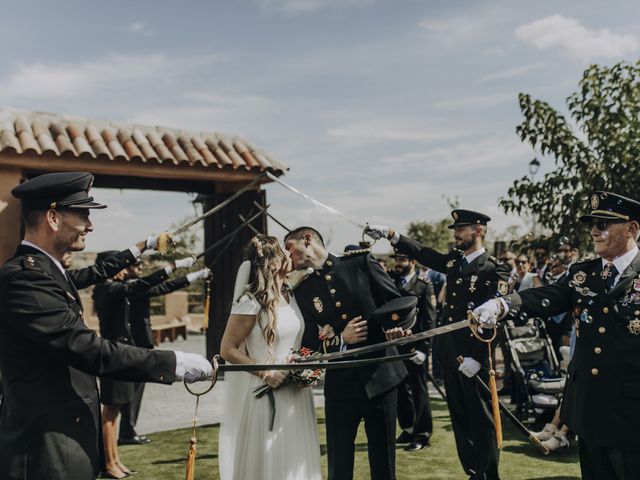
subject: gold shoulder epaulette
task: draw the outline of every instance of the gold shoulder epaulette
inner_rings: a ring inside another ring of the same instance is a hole
[[[367,248],[367,249],[352,250],[350,251],[344,252],[343,256],[345,257],[349,257],[362,254],[366,254],[371,253],[371,250]]]

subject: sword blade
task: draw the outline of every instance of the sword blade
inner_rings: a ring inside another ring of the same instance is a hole
[[[450,332],[471,326],[471,320],[464,320],[454,323],[438,327],[419,333],[393,340],[339,352],[324,354],[313,357],[313,359],[306,360],[306,357],[294,359],[297,362],[304,363],[308,361],[323,361],[336,360],[358,356],[386,349],[390,347],[407,345]]]
[[[349,217],[335,209],[315,199],[293,187],[277,177],[268,172],[266,172],[267,177],[287,189],[299,196],[307,200],[313,204],[322,208],[332,213],[341,217],[350,223],[364,230],[365,229],[365,225]]]
[[[228,240],[229,240],[241,230],[263,213],[263,211],[259,211],[246,220],[229,233],[224,236],[208,247],[203,251],[196,256],[196,260],[200,258],[210,251],[216,248]],[[265,211],[269,206],[268,204],[265,208]]]
[[[410,353],[406,354],[369,359],[351,360],[331,363],[315,361],[319,356],[311,357],[311,361],[304,363],[265,364],[223,364],[218,366],[218,371],[227,372],[246,372],[257,371],[280,370],[296,370],[319,369],[331,370],[336,369],[351,368],[407,360],[411,358],[414,354]]]
[[[244,187],[222,202],[213,207],[199,216],[187,222],[170,232],[172,236],[187,230],[200,221],[212,215],[223,208],[244,193],[254,188],[267,173],[266,170]]]

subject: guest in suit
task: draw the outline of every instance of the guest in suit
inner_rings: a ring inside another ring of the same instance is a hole
[[[329,343],[337,343],[340,347],[349,348],[377,343],[404,335],[402,329],[391,329],[385,333],[379,324],[368,322],[373,312],[388,301],[402,296],[391,279],[367,250],[353,250],[341,257],[329,253],[319,232],[312,227],[299,227],[285,236],[285,247],[290,253],[295,269],[313,271],[293,290],[306,325],[302,344],[315,350],[327,348]],[[329,480],[349,480],[353,478],[355,440],[359,424],[364,418],[368,444],[370,475],[374,480],[395,479],[395,429],[397,410],[397,387],[408,373],[401,361],[373,366],[328,371],[325,380],[325,404],[329,475]],[[336,335],[334,339],[321,342],[319,338],[319,328],[330,324]],[[397,349],[393,348],[378,353],[382,355],[397,354]]]
[[[430,342],[427,340],[399,348],[400,353],[408,353],[414,350],[415,356],[410,360],[404,362],[407,369],[408,375],[398,389],[398,418],[399,424],[403,431],[396,441],[398,443],[406,443],[405,451],[417,451],[429,445],[429,441],[433,431],[433,424],[428,392],[427,375],[429,364]],[[434,328],[436,319],[436,299],[433,286],[429,280],[419,277],[416,270],[416,261],[403,254],[397,252],[390,256],[394,261],[395,284],[401,292],[418,298],[418,314],[415,326],[411,329],[414,334]]]

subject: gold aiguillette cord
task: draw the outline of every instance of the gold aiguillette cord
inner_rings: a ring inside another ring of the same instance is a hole
[[[498,394],[495,375],[495,371],[493,367],[492,354],[492,343],[497,335],[497,328],[493,328],[493,333],[491,337],[487,339],[481,336],[477,330],[478,328],[475,322],[475,318],[470,310],[468,313],[468,319],[473,321],[470,327],[475,337],[480,341],[487,343],[488,347],[489,363],[489,374],[488,385],[490,390],[491,396],[492,414],[494,421],[497,445],[498,449],[502,449],[503,438]]]
[[[196,397],[196,403],[192,427],[192,435],[190,439],[190,445],[188,451],[186,470],[186,480],[194,480],[195,470],[195,462],[197,454],[197,447],[196,428],[200,397],[210,392],[214,387],[217,381],[218,361],[219,356],[215,355],[212,360],[213,372],[210,386],[202,392],[196,392],[192,391],[188,384],[184,381],[184,385],[188,392]]]

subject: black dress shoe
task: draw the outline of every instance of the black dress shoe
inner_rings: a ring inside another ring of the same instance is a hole
[[[141,445],[151,443],[151,439],[145,436],[141,436],[137,435],[136,436],[128,439],[118,439],[118,445]]]
[[[396,440],[396,443],[399,444],[411,443],[413,439],[413,435],[405,431],[403,431],[398,437]]]
[[[424,435],[420,435],[415,437],[411,443],[404,448],[405,451],[415,451],[420,450],[426,447],[430,444],[428,437]]]

